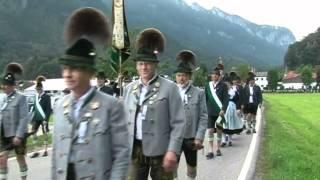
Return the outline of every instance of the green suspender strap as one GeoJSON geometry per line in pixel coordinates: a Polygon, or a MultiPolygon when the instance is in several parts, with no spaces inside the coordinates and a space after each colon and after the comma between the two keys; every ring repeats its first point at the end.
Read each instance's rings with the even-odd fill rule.
{"type": "MultiPolygon", "coordinates": [[[[219,98],[213,88],[213,83],[212,81],[210,82],[206,85],[208,90],[207,93],[207,97],[209,97],[209,101],[212,106],[213,104],[214,109],[216,109],[218,113],[219,112],[220,112],[222,108],[222,104],[219,98]]],[[[225,122],[225,118],[220,116],[219,116],[216,122],[218,124],[222,127],[225,122]]]]}

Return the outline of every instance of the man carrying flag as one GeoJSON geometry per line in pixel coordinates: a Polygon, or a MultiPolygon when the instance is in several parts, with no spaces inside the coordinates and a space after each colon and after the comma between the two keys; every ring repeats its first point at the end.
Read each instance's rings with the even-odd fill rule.
{"type": "Polygon", "coordinates": [[[206,85],[205,89],[207,105],[208,115],[208,125],[209,135],[208,139],[211,150],[212,151],[207,154],[207,159],[211,159],[214,157],[213,148],[213,144],[214,134],[216,131],[217,135],[217,149],[216,153],[217,156],[221,156],[222,154],[220,150],[220,146],[222,137],[222,129],[223,129],[222,125],[224,122],[224,115],[226,111],[228,104],[229,100],[228,89],[227,85],[221,80],[220,75],[221,77],[220,72],[218,68],[216,68],[212,71],[211,76],[211,81],[206,85]]]}

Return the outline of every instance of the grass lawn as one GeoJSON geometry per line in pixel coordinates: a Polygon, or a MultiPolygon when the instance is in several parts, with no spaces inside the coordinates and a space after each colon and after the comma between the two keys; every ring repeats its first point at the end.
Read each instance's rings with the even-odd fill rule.
{"type": "Polygon", "coordinates": [[[266,180],[316,180],[316,179],[320,180],[320,94],[264,94],[264,98],[266,106],[266,124],[264,134],[262,149],[258,162],[257,176],[266,180]]]}

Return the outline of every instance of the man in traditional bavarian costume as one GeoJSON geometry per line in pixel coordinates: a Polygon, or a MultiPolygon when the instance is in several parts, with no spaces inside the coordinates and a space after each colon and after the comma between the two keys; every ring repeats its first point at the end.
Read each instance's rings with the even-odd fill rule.
{"type": "Polygon", "coordinates": [[[128,172],[129,158],[130,148],[129,148],[127,124],[123,105],[113,97],[98,91],[90,85],[90,79],[95,75],[95,61],[96,53],[93,40],[97,39],[106,43],[109,36],[106,18],[102,12],[92,8],[83,8],[75,11],[71,16],[67,28],[68,42],[72,45],[66,51],[65,55],[60,58],[59,62],[62,66],[62,76],[66,82],[67,88],[71,90],[71,93],[62,98],[54,109],[54,130],[53,145],[52,168],[52,180],[77,180],[84,179],[107,180],[123,180],[128,172]]]}
{"type": "Polygon", "coordinates": [[[184,133],[185,117],[182,102],[177,85],[173,82],[159,76],[156,71],[159,60],[158,54],[164,50],[164,38],[161,32],[153,28],[143,30],[138,36],[136,46],[137,52],[134,57],[136,64],[136,68],[140,77],[140,79],[129,84],[125,89],[124,98],[124,102],[128,109],[129,113],[129,119],[128,123],[130,135],[130,145],[133,149],[129,174],[127,179],[134,180],[147,180],[150,172],[152,179],[161,180],[169,180],[173,179],[173,173],[177,166],[177,154],[180,153],[184,133]]]}
{"type": "MultiPolygon", "coordinates": [[[[51,104],[51,99],[49,95],[45,93],[42,82],[46,79],[44,76],[38,76],[36,79],[36,90],[37,92],[33,108],[33,112],[32,127],[32,132],[34,135],[34,141],[33,141],[36,145],[37,141],[37,132],[40,126],[41,126],[44,137],[44,143],[45,147],[44,152],[42,156],[48,156],[47,148],[48,146],[48,134],[47,134],[49,130],[48,123],[52,111],[51,104]]],[[[31,158],[35,158],[39,156],[39,152],[35,152],[29,157],[31,158]]]]}
{"type": "Polygon", "coordinates": [[[208,122],[209,138],[208,136],[209,144],[211,150],[207,155],[207,159],[212,159],[214,156],[213,144],[214,136],[215,131],[217,134],[217,156],[221,156],[222,154],[220,150],[220,148],[222,137],[222,128],[223,130],[222,124],[224,123],[225,119],[224,120],[224,115],[228,106],[229,100],[228,89],[227,85],[223,82],[220,76],[220,70],[216,67],[211,73],[211,80],[208,84],[207,82],[205,89],[208,114],[208,122]]]}
{"type": "Polygon", "coordinates": [[[256,126],[256,115],[258,107],[261,107],[262,101],[262,93],[260,87],[255,84],[255,76],[253,73],[249,73],[249,78],[248,76],[247,82],[248,82],[244,89],[244,113],[247,115],[245,116],[247,123],[247,130],[246,132],[247,134],[256,133],[255,124],[256,126]]]}
{"type": "Polygon", "coordinates": [[[175,72],[176,74],[176,82],[179,88],[180,95],[183,101],[186,118],[186,124],[184,138],[182,146],[182,150],[185,156],[187,164],[187,172],[188,180],[193,180],[196,178],[197,170],[197,150],[203,149],[203,141],[204,139],[208,121],[207,109],[204,90],[202,90],[192,85],[190,81],[192,76],[193,69],[195,68],[195,62],[196,58],[193,52],[188,50],[183,50],[178,54],[177,59],[180,62],[175,72]]]}
{"type": "Polygon", "coordinates": [[[28,168],[25,160],[26,146],[26,139],[28,120],[28,106],[27,102],[26,97],[21,94],[15,90],[16,80],[16,75],[21,75],[23,70],[21,65],[16,63],[9,63],[6,68],[6,73],[2,80],[1,85],[2,90],[6,95],[4,104],[1,105],[0,110],[0,175],[0,180],[6,180],[7,178],[8,169],[7,162],[10,150],[15,150],[15,151],[20,169],[20,175],[22,180],[25,180],[27,177],[27,172],[28,168]]]}

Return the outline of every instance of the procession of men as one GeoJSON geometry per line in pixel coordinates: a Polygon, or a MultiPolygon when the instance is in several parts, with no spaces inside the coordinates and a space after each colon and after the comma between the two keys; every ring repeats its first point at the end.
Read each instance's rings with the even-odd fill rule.
{"type": "MultiPolygon", "coordinates": [[[[97,47],[102,46],[111,39],[111,26],[105,14],[98,9],[86,7],[74,11],[67,20],[65,29],[67,49],[59,58],[58,62],[61,67],[61,75],[70,93],[60,98],[53,108],[50,104],[50,96],[45,93],[43,83],[45,77],[39,76],[36,81],[36,89],[37,93],[33,108],[28,112],[28,105],[25,97],[15,88],[17,84],[17,78],[23,79],[22,65],[16,63],[12,63],[8,65],[1,80],[1,88],[5,94],[5,100],[0,105],[0,180],[6,180],[8,172],[7,160],[11,151],[15,150],[20,169],[21,179],[27,179],[28,173],[28,167],[25,159],[27,138],[31,135],[37,141],[37,132],[40,126],[45,137],[45,144],[43,156],[51,156],[51,180],[76,180],[80,179],[113,180],[146,180],[150,177],[155,180],[196,179],[198,170],[198,151],[205,148],[205,140],[209,142],[206,158],[214,164],[216,156],[224,156],[222,147],[234,145],[233,138],[244,131],[249,135],[257,132],[255,120],[258,108],[262,103],[262,97],[260,88],[254,84],[254,73],[249,73],[245,83],[241,83],[241,79],[236,72],[225,73],[222,63],[213,65],[209,75],[210,79],[204,87],[197,87],[192,83],[193,75],[198,65],[197,56],[192,50],[182,50],[177,52],[174,76],[174,81],[162,77],[158,72],[161,54],[165,51],[166,43],[165,36],[160,29],[152,28],[146,28],[137,35],[135,45],[135,51],[129,59],[135,62],[135,66],[139,79],[132,82],[122,88],[120,83],[120,94],[115,93],[116,89],[106,85],[106,76],[104,72],[98,72],[96,67],[98,54],[97,47]],[[48,152],[48,133],[52,131],[49,127],[49,120],[52,115],[53,122],[53,144],[52,154],[48,152]],[[186,160],[187,168],[185,174],[178,174],[177,169],[183,153],[186,160]],[[89,81],[95,77],[97,78],[97,87],[92,86],[89,81]],[[29,134],[27,125],[31,118],[32,130],[29,134]]],[[[30,158],[40,157],[40,153],[34,152],[30,158]]]]}

